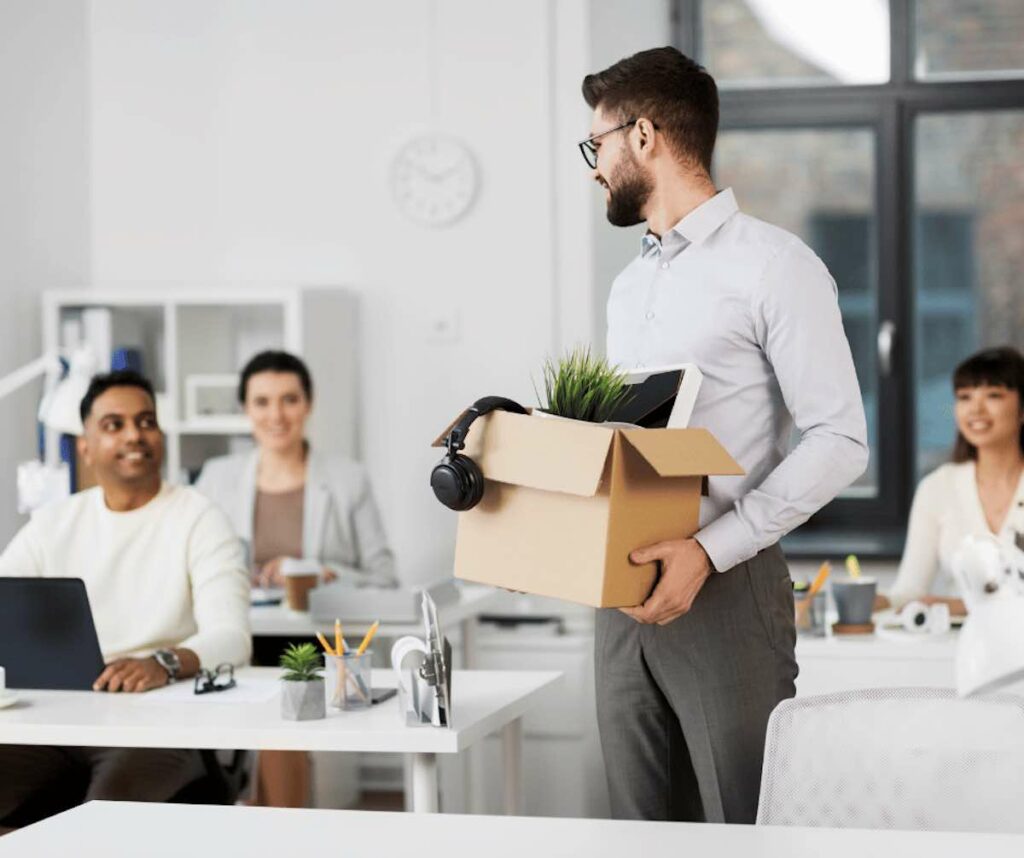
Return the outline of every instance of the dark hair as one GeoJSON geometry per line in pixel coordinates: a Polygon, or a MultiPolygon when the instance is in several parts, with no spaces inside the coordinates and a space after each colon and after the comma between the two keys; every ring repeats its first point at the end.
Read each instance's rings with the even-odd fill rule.
{"type": "Polygon", "coordinates": [[[92,378],[86,393],[81,401],[79,411],[83,425],[90,414],[95,400],[109,389],[117,387],[134,387],[144,390],[155,404],[156,400],[153,386],[147,378],[132,370],[120,370],[98,375],[92,378]]]}
{"type": "Polygon", "coordinates": [[[684,160],[697,163],[710,172],[719,119],[718,91],[714,79],[703,67],[671,46],[643,51],[621,60],[603,71],[587,75],[582,84],[583,97],[592,109],[600,108],[624,122],[647,117],[664,132],[671,148],[684,160]]]}
{"type": "MultiPolygon", "coordinates": [[[[954,393],[959,389],[984,385],[1007,388],[1018,393],[1022,407],[1024,404],[1024,356],[1015,348],[1008,346],[985,349],[971,356],[958,365],[954,371],[952,382],[954,393]]],[[[960,463],[977,458],[977,448],[966,440],[958,430],[951,460],[960,463]]],[[[1019,437],[1020,450],[1024,453],[1024,426],[1022,424],[1019,437]]]]}
{"type": "Polygon", "coordinates": [[[291,373],[297,376],[308,400],[312,401],[313,395],[313,386],[310,373],[304,362],[296,356],[284,351],[268,350],[259,353],[250,359],[242,369],[238,390],[238,399],[243,405],[246,399],[248,382],[252,375],[263,372],[291,373]]]}

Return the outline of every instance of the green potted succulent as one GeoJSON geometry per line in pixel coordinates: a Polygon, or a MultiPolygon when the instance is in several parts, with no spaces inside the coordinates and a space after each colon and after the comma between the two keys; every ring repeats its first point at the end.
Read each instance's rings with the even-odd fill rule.
{"type": "Polygon", "coordinates": [[[625,374],[612,366],[603,358],[592,356],[589,347],[578,346],[556,362],[549,358],[543,367],[544,401],[537,392],[538,399],[541,403],[541,413],[559,417],[595,423],[601,423],[612,419],[616,413],[631,397],[625,374]]]}
{"type": "Polygon", "coordinates": [[[282,677],[281,713],[284,718],[292,720],[312,720],[326,717],[324,680],[322,675],[323,667],[319,653],[312,643],[297,644],[290,644],[280,658],[280,665],[284,670],[282,677]]]}

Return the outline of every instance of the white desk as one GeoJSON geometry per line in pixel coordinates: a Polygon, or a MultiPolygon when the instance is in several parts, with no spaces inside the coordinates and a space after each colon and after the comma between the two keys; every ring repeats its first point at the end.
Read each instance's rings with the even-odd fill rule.
{"type": "MultiPolygon", "coordinates": [[[[255,636],[292,636],[299,635],[311,637],[318,631],[333,635],[333,620],[316,623],[309,614],[291,611],[282,605],[254,606],[250,609],[251,632],[255,636]]],[[[450,633],[451,628],[457,625],[464,625],[500,602],[504,591],[487,586],[460,585],[460,599],[438,607],[438,619],[443,631],[450,633]]],[[[397,637],[407,635],[422,636],[424,632],[422,622],[417,620],[410,623],[382,622],[378,634],[384,637],[397,637]]],[[[373,620],[347,620],[343,615],[346,636],[358,637],[364,634],[373,620]]]]}
{"type": "MultiPolygon", "coordinates": [[[[405,727],[400,717],[397,697],[362,712],[332,712],[323,720],[298,722],[281,719],[279,697],[260,703],[177,702],[159,706],[136,695],[87,692],[19,691],[20,702],[0,712],[0,744],[137,747],[403,753],[412,757],[412,809],[419,812],[438,810],[437,754],[457,754],[493,732],[502,731],[505,763],[505,808],[510,814],[521,811],[521,718],[562,675],[555,672],[481,671],[454,671],[452,683],[454,722],[452,728],[405,727]]],[[[264,680],[280,675],[276,668],[248,668],[237,673],[241,682],[246,676],[264,680]]],[[[373,672],[374,686],[394,686],[394,673],[389,670],[373,672]]]]}
{"type": "Polygon", "coordinates": [[[330,854],[370,856],[445,856],[449,858],[519,858],[523,856],[607,858],[685,855],[758,856],[765,858],[861,858],[878,855],[962,858],[967,855],[982,855],[986,858],[1017,858],[1024,853],[1024,835],[1013,835],[738,826],[572,819],[445,815],[423,816],[396,813],[92,802],[1,838],[0,850],[6,858],[38,858],[45,855],[73,855],[79,858],[168,858],[243,855],[247,858],[274,858],[330,854]]]}
{"type": "Polygon", "coordinates": [[[800,670],[796,683],[798,696],[883,687],[927,687],[952,688],[955,684],[955,657],[957,637],[955,632],[941,637],[912,636],[907,633],[881,632],[874,635],[856,636],[837,636],[821,638],[798,637],[796,655],[800,670]]]}

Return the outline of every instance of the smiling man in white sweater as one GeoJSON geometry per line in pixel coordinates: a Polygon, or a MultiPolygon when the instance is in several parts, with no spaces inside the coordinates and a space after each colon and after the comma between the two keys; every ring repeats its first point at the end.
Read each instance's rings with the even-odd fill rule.
{"type": "MultiPolygon", "coordinates": [[[[160,476],[164,446],[150,382],[133,372],[116,372],[94,378],[81,406],[85,431],[78,448],[80,460],[94,470],[99,485],[40,509],[13,539],[0,558],[0,576],[79,577],[85,582],[106,667],[93,686],[99,692],[141,692],[194,676],[201,667],[246,663],[250,656],[249,587],[242,549],[226,517],[214,504],[191,488],[164,483],[160,476]]],[[[185,750],[69,748],[0,746],[0,824],[16,822],[19,809],[37,794],[62,781],[71,782],[73,770],[84,772],[89,783],[84,799],[166,800],[204,772],[198,752],[185,750]]]]}

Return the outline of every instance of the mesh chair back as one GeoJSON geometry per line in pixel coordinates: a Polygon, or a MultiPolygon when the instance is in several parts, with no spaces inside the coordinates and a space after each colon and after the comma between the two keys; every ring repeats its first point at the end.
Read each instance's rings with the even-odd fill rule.
{"type": "Polygon", "coordinates": [[[998,695],[961,699],[948,689],[910,688],[864,690],[785,700],[774,711],[769,721],[757,824],[957,831],[1024,832],[1024,698],[998,695]]]}

